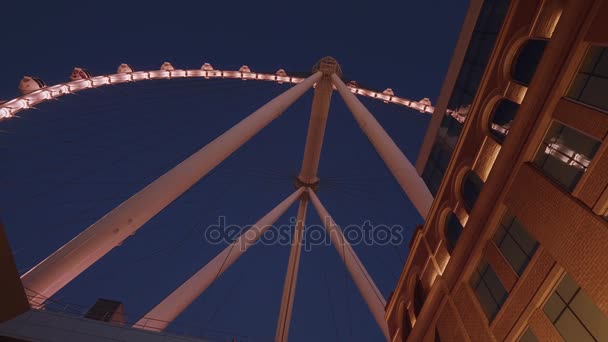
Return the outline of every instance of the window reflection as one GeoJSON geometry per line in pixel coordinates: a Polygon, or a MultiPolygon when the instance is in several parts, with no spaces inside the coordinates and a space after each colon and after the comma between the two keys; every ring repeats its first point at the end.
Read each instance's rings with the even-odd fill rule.
{"type": "Polygon", "coordinates": [[[554,122],[547,133],[542,144],[537,153],[534,159],[534,163],[546,173],[570,191],[574,190],[575,187],[586,170],[600,145],[600,142],[577,131],[561,124],[557,122],[554,122]]]}
{"type": "Polygon", "coordinates": [[[499,101],[495,107],[491,120],[490,125],[490,131],[496,140],[503,143],[511,128],[511,125],[519,108],[519,104],[509,100],[505,99],[499,101]]]}

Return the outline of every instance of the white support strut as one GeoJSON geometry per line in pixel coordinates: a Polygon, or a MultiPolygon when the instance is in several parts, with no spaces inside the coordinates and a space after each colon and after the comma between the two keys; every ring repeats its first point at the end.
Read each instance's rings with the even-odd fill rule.
{"type": "Polygon", "coordinates": [[[309,189],[308,195],[327,231],[333,244],[349,272],[383,334],[388,341],[390,341],[390,335],[388,329],[387,323],[384,318],[385,312],[386,301],[362,263],[357,256],[352,247],[345,238],[340,228],[329,214],[313,191],[309,189]]]}
{"type": "Polygon", "coordinates": [[[418,174],[415,168],[387,133],[369,111],[353,94],[337,75],[333,74],[331,77],[333,83],[349,108],[358,124],[374,147],[421,216],[425,219],[429,211],[433,201],[433,197],[423,180],[418,174]]]}
{"type": "MultiPolygon", "coordinates": [[[[299,205],[296,224],[290,252],[288,267],[285,279],[283,292],[279,316],[275,338],[275,342],[284,342],[288,341],[289,330],[298,275],[302,241],[308,202],[307,198],[302,198],[299,205]]],[[[304,189],[302,186],[300,189],[304,189]]]]}
{"type": "Polygon", "coordinates": [[[186,281],[157,305],[132,327],[154,331],[162,331],[176,318],[218,278],[227,269],[276,222],[276,220],[304,193],[304,188],[299,188],[246,231],[240,235],[238,239],[233,242],[225,249],[186,281]]]}
{"type": "Polygon", "coordinates": [[[41,303],[50,297],[116,246],[133,234],[143,225],[182,194],[282,113],[321,78],[322,73],[318,72],[276,97],[153,182],[111,211],[22,276],[22,282],[33,306],[39,307],[41,303]]]}

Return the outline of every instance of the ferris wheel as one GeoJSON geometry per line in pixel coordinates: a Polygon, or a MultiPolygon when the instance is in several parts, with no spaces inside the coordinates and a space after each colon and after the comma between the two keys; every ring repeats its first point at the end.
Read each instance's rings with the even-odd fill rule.
{"type": "MultiPolygon", "coordinates": [[[[162,331],[172,322],[251,246],[297,201],[298,207],[294,238],[292,242],[275,337],[275,341],[287,341],[300,261],[302,239],[308,203],[312,204],[323,222],[332,242],[386,339],[390,337],[384,317],[385,299],[337,224],[316,194],[319,182],[318,169],[332,93],[335,89],[341,96],[360,127],[421,216],[425,217],[430,209],[433,198],[426,185],[403,153],[356,95],[367,97],[396,105],[414,109],[426,114],[432,114],[434,110],[429,100],[414,101],[396,96],[390,88],[379,92],[360,87],[354,82],[343,83],[341,67],[334,58],[326,57],[316,62],[309,77],[290,76],[283,68],[273,74],[252,72],[246,64],[238,70],[216,70],[207,62],[199,69],[177,70],[168,62],[163,63],[159,70],[137,71],[127,64],[121,64],[115,74],[94,77],[85,69],[75,68],[70,77],[72,81],[47,87],[40,78],[25,76],[18,85],[22,96],[0,104],[0,120],[9,120],[21,111],[33,108],[40,103],[88,89],[124,83],[148,80],[193,78],[216,79],[235,79],[293,84],[294,86],[270,101],[125,201],[23,275],[22,280],[32,307],[43,308],[45,301],[130,236],[205,176],[280,115],[312,87],[314,92],[302,165],[296,180],[296,190],[244,232],[225,249],[171,293],[136,323],[133,327],[154,331],[162,331]]],[[[449,116],[458,117],[458,111],[448,111],[449,116]]]]}

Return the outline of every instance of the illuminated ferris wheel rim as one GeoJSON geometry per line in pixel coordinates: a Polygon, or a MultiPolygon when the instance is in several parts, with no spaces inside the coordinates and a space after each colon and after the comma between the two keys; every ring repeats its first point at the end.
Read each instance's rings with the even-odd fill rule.
{"type": "MultiPolygon", "coordinates": [[[[76,67],[72,73],[70,82],[56,84],[48,87],[40,80],[26,75],[20,83],[20,90],[25,94],[0,104],[0,121],[13,117],[18,112],[32,108],[38,104],[87,89],[98,88],[104,86],[147,80],[179,79],[188,78],[221,79],[235,79],[297,84],[302,82],[305,78],[288,75],[283,69],[279,69],[275,74],[253,72],[245,64],[238,70],[215,70],[209,63],[205,63],[200,69],[175,69],[170,63],[164,62],[159,70],[135,71],[127,64],[121,64],[118,68],[117,73],[92,77],[86,70],[76,67]],[[27,89],[23,89],[24,82],[30,82],[31,86],[27,89]]],[[[356,82],[352,81],[347,84],[352,93],[409,108],[428,114],[433,114],[434,108],[428,99],[417,101],[395,96],[391,88],[379,92],[359,87],[356,82]]]]}

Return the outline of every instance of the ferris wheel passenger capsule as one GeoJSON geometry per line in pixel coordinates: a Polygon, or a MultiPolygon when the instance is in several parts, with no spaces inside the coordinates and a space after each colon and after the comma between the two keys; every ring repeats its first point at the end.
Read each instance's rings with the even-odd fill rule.
{"type": "Polygon", "coordinates": [[[206,71],[213,71],[214,69],[210,63],[204,63],[201,68],[201,70],[206,71]]]}
{"type": "Polygon", "coordinates": [[[168,62],[165,62],[161,65],[160,70],[167,71],[174,71],[175,69],[172,65],[172,64],[168,62]]]}
{"type": "MultiPolygon", "coordinates": [[[[280,69],[274,74],[278,77],[287,77],[287,74],[285,70],[284,69],[280,69]]],[[[276,83],[280,84],[283,84],[283,81],[279,81],[276,83]]]]}
{"type": "Polygon", "coordinates": [[[133,72],[133,69],[127,64],[124,63],[120,64],[117,70],[118,75],[119,74],[124,73],[129,73],[133,72]]]}
{"type": "MultiPolygon", "coordinates": [[[[390,88],[385,89],[382,93],[383,94],[389,96],[394,96],[394,91],[390,88]]],[[[386,100],[383,101],[384,103],[388,103],[388,101],[386,100]]]]}
{"type": "Polygon", "coordinates": [[[90,78],[92,75],[85,69],[77,67],[75,67],[72,72],[70,76],[70,80],[73,81],[79,80],[86,79],[90,78]]]}
{"type": "Polygon", "coordinates": [[[46,87],[46,85],[41,79],[33,77],[28,76],[24,76],[22,80],[21,80],[19,84],[19,88],[20,92],[24,95],[32,92],[46,87]]]}

